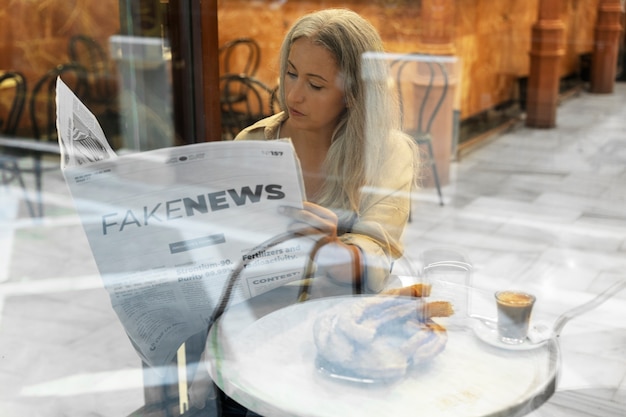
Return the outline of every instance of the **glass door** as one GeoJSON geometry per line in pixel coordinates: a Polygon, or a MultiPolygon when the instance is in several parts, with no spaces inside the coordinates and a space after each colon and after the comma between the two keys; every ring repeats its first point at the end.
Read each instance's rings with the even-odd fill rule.
{"type": "Polygon", "coordinates": [[[121,105],[130,111],[122,113],[122,136],[125,147],[137,150],[144,150],[220,139],[220,127],[218,66],[210,64],[217,62],[217,1],[144,0],[140,1],[120,0],[120,35],[110,37],[111,51],[117,62],[121,85],[120,90],[121,105]]]}

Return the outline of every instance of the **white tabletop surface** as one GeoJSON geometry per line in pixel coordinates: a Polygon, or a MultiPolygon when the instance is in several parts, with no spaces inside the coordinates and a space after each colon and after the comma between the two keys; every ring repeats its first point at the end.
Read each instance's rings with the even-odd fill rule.
{"type": "MultiPolygon", "coordinates": [[[[509,416],[524,415],[540,405],[553,393],[556,383],[560,352],[555,338],[539,345],[515,350],[506,349],[490,339],[489,329],[481,325],[482,321],[466,318],[463,311],[457,312],[457,318],[438,320],[448,328],[448,342],[445,350],[427,365],[411,369],[405,377],[396,381],[373,383],[351,382],[327,376],[316,365],[316,349],[313,339],[313,323],[320,312],[341,303],[355,301],[355,297],[347,296],[320,298],[292,305],[294,288],[283,288],[227,310],[212,330],[208,339],[209,371],[215,382],[230,396],[248,408],[264,416],[379,416],[383,415],[406,416],[509,416]]],[[[472,304],[492,304],[490,294],[472,294],[472,304]]],[[[456,289],[446,288],[439,293],[433,291],[432,300],[451,295],[456,289]]]]}

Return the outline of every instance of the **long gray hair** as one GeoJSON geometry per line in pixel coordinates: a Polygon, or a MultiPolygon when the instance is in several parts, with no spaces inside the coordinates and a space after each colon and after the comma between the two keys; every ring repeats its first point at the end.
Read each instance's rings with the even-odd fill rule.
{"type": "MultiPolygon", "coordinates": [[[[381,176],[381,169],[388,153],[387,145],[391,134],[399,128],[400,120],[396,96],[390,92],[388,63],[383,59],[364,60],[363,55],[368,52],[384,52],[383,43],[375,28],[366,20],[356,13],[346,9],[327,9],[303,16],[294,24],[285,37],[280,54],[280,86],[285,78],[291,46],[295,40],[304,37],[327,49],[335,59],[344,82],[344,93],[347,110],[336,128],[324,165],[327,180],[316,198],[316,203],[336,209],[348,216],[352,213],[358,213],[361,197],[361,188],[365,185],[376,185],[381,176]]],[[[286,109],[285,90],[279,86],[279,100],[282,110],[286,109]]]]}

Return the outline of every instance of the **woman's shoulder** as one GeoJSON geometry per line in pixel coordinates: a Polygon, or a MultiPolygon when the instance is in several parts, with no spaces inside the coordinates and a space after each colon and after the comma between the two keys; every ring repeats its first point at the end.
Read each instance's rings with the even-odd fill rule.
{"type": "Polygon", "coordinates": [[[394,130],[389,137],[389,141],[388,146],[392,157],[411,159],[414,158],[417,151],[417,146],[413,140],[411,136],[399,130],[394,130]]]}
{"type": "Polygon", "coordinates": [[[283,112],[278,113],[260,120],[253,124],[243,129],[235,138],[235,140],[264,140],[275,139],[277,136],[278,130],[282,122],[286,119],[286,114],[283,112]]]}
{"type": "Polygon", "coordinates": [[[399,181],[405,181],[407,177],[415,176],[420,164],[419,152],[417,146],[413,140],[412,137],[401,131],[394,131],[389,137],[387,152],[387,157],[383,159],[382,171],[387,178],[395,178],[399,181]]]}

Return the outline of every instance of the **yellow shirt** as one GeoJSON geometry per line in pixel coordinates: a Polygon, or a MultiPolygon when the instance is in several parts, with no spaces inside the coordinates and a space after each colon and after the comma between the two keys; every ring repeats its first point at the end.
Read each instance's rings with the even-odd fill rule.
{"type": "MultiPolygon", "coordinates": [[[[375,186],[364,186],[358,214],[354,215],[353,221],[345,228],[350,231],[338,236],[344,243],[357,246],[361,250],[365,271],[363,288],[371,292],[378,292],[383,289],[392,267],[393,261],[403,255],[402,237],[410,213],[410,195],[413,185],[414,174],[417,169],[410,138],[402,134],[391,136],[389,157],[383,168],[384,175],[375,186]]],[[[280,126],[287,116],[282,112],[257,122],[240,132],[234,140],[271,140],[277,138],[280,126]]]]}

